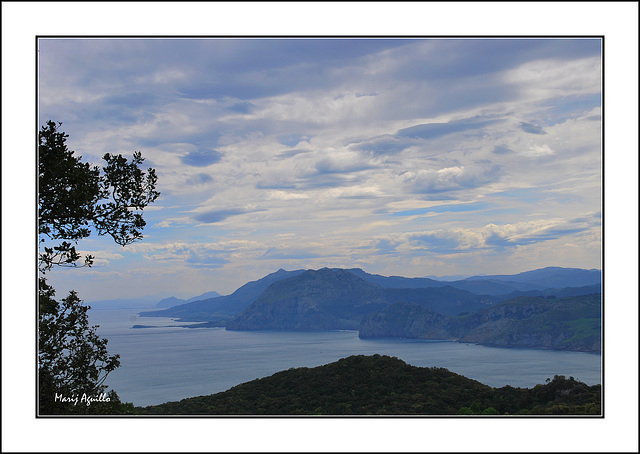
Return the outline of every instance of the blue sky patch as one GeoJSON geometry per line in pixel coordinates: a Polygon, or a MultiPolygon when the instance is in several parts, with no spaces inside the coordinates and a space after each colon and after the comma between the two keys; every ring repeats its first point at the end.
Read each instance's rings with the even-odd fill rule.
{"type": "Polygon", "coordinates": [[[204,167],[218,162],[223,158],[223,154],[215,150],[199,149],[189,153],[181,157],[181,161],[185,164],[191,166],[200,167],[204,167]]]}

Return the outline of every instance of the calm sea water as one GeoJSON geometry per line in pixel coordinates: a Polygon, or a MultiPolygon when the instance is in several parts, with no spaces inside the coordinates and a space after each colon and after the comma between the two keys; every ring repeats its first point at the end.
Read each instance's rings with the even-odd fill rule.
{"type": "Polygon", "coordinates": [[[590,385],[601,383],[601,355],[585,353],[520,349],[504,349],[452,342],[435,342],[387,339],[359,340],[357,331],[310,332],[228,331],[222,328],[203,328],[191,329],[173,326],[175,322],[167,318],[150,318],[136,316],[139,310],[89,310],[91,323],[100,325],[98,333],[109,340],[108,352],[121,354],[121,367],[109,375],[107,382],[110,388],[115,390],[123,401],[132,402],[137,406],[145,406],[224,391],[238,384],[291,368],[320,366],[354,354],[395,356],[414,366],[443,367],[491,386],[531,387],[557,375],[571,376],[590,385]],[[134,324],[155,326],[153,328],[133,329],[134,324]]]}

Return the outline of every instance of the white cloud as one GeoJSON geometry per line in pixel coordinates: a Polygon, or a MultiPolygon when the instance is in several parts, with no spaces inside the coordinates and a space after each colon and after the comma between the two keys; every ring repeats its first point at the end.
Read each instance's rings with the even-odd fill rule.
{"type": "Polygon", "coordinates": [[[420,169],[416,171],[407,171],[400,175],[402,181],[413,193],[435,194],[444,192],[470,188],[482,185],[495,180],[500,175],[500,169],[496,166],[485,167],[473,166],[452,166],[438,169],[420,169]]]}
{"type": "Polygon", "coordinates": [[[453,227],[433,230],[409,232],[399,235],[390,235],[380,238],[392,242],[398,250],[408,252],[417,250],[438,253],[445,251],[458,252],[486,249],[498,250],[504,248],[515,248],[537,243],[568,237],[585,232],[590,235],[593,230],[599,231],[599,218],[587,213],[584,218],[569,220],[561,218],[526,221],[508,224],[488,224],[481,227],[473,227],[469,228],[453,227]]]}
{"type": "Polygon", "coordinates": [[[527,150],[525,150],[521,153],[527,156],[546,156],[554,154],[554,152],[549,146],[545,144],[539,145],[533,145],[527,150]]]}
{"type": "MultiPolygon", "coordinates": [[[[166,53],[150,52],[159,42],[101,42],[92,50],[92,44],[50,46],[41,77],[41,104],[70,116],[64,120],[74,149],[96,163],[104,152],[129,154],[139,149],[159,174],[160,205],[144,212],[148,223],[143,242],[129,247],[121,260],[110,260],[109,266],[175,267],[177,276],[206,267],[219,279],[241,280],[237,276],[272,272],[280,256],[290,267],[365,264],[398,273],[438,274],[429,266],[445,266],[448,259],[459,267],[482,264],[474,258],[505,250],[505,257],[526,257],[524,250],[541,252],[544,244],[578,244],[579,226],[564,226],[562,219],[577,218],[577,213],[599,210],[600,136],[600,57],[557,41],[431,40],[381,46],[356,51],[347,40],[340,49],[319,47],[323,52],[291,54],[292,48],[275,41],[226,41],[166,43],[166,53]],[[440,204],[479,204],[474,210],[436,208],[440,204]],[[440,257],[414,255],[415,250],[440,252],[440,257]],[[244,246],[222,247],[229,240],[249,241],[244,246]],[[376,264],[383,249],[385,266],[376,264]],[[393,215],[416,209],[416,215],[393,215]]],[[[531,261],[547,266],[554,259],[540,256],[531,261]]]]}
{"type": "Polygon", "coordinates": [[[120,260],[124,258],[122,254],[104,250],[90,251],[92,250],[77,250],[78,254],[82,257],[80,264],[84,260],[83,258],[88,255],[92,255],[94,258],[92,267],[105,267],[111,265],[113,261],[120,260]]]}
{"type": "Polygon", "coordinates": [[[507,72],[503,78],[504,83],[517,85],[521,93],[527,100],[539,100],[588,93],[599,93],[601,89],[601,59],[597,56],[583,59],[563,61],[558,59],[538,60],[525,63],[514,69],[507,72]]]}
{"type": "Polygon", "coordinates": [[[311,197],[308,194],[300,193],[295,193],[284,191],[275,190],[277,191],[269,191],[268,199],[284,200],[307,199],[311,197]]]}

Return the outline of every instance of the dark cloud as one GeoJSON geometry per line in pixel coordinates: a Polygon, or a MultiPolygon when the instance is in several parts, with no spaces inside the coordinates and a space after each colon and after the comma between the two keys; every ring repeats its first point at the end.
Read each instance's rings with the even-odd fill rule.
{"type": "Polygon", "coordinates": [[[541,135],[545,135],[547,134],[540,126],[525,122],[521,122],[520,125],[520,129],[528,133],[541,135]]]}
{"type": "Polygon", "coordinates": [[[564,236],[580,233],[584,231],[589,229],[589,227],[584,227],[580,228],[563,228],[549,229],[540,234],[528,236],[519,239],[513,242],[514,245],[523,245],[540,242],[541,241],[546,241],[558,239],[564,236]]]}
{"type": "Polygon", "coordinates": [[[399,130],[395,136],[419,139],[432,139],[451,134],[463,132],[483,128],[503,120],[492,120],[476,121],[469,119],[454,121],[446,123],[437,123],[423,124],[399,130]]]}
{"type": "Polygon", "coordinates": [[[499,146],[495,146],[493,150],[493,153],[498,154],[508,154],[513,153],[513,150],[503,145],[497,145],[499,146]]]}
{"type": "Polygon", "coordinates": [[[264,180],[259,182],[255,185],[256,189],[277,190],[296,189],[296,184],[289,180],[281,178],[269,180],[264,180]]]}
{"type": "MultiPolygon", "coordinates": [[[[244,100],[281,94],[302,88],[331,86],[343,81],[345,76],[332,69],[386,50],[403,46],[414,41],[397,39],[232,39],[170,39],[43,39],[39,41],[41,64],[49,74],[54,68],[69,75],[72,85],[102,87],[106,90],[114,90],[114,81],[129,88],[136,86],[148,90],[154,86],[162,86],[164,93],[178,93],[187,98],[208,98],[221,99],[230,97],[244,100]]],[[[250,106],[240,104],[237,108],[244,109],[250,106]]]]}
{"type": "Polygon", "coordinates": [[[433,206],[434,207],[421,208],[391,213],[394,216],[412,216],[430,213],[460,212],[485,210],[488,209],[491,205],[485,202],[475,202],[471,203],[452,204],[433,206]]]}
{"type": "Polygon", "coordinates": [[[360,151],[373,153],[375,155],[396,154],[411,146],[413,142],[389,135],[385,135],[383,136],[377,137],[368,141],[357,144],[353,146],[353,149],[360,151]]]}
{"type": "Polygon", "coordinates": [[[307,153],[311,152],[311,150],[301,149],[295,149],[291,150],[286,150],[281,152],[276,155],[276,159],[286,159],[290,158],[299,154],[307,153]]]}
{"type": "Polygon", "coordinates": [[[225,110],[243,114],[247,114],[251,112],[255,106],[255,105],[250,102],[246,101],[242,101],[234,104],[230,106],[225,107],[225,110]]]}
{"type": "Polygon", "coordinates": [[[337,160],[329,158],[325,158],[317,162],[315,166],[318,175],[337,173],[347,173],[358,172],[375,167],[366,162],[341,162],[337,160]]]}
{"type": "MultiPolygon", "coordinates": [[[[600,55],[601,51],[601,39],[595,39],[471,39],[454,39],[438,40],[426,40],[422,52],[417,52],[412,48],[407,48],[407,53],[413,55],[413,58],[407,58],[405,64],[397,69],[394,75],[405,80],[445,80],[453,78],[472,77],[506,70],[535,59],[574,59],[600,55]]],[[[402,53],[402,48],[397,53],[402,53]]]]}
{"type": "Polygon", "coordinates": [[[519,246],[524,246],[547,241],[559,239],[565,236],[583,232],[589,228],[587,226],[582,228],[557,228],[544,230],[543,232],[531,235],[523,235],[516,238],[510,238],[496,233],[492,233],[485,238],[485,243],[487,247],[498,250],[502,250],[508,248],[513,248],[519,246]]]}
{"type": "Polygon", "coordinates": [[[481,129],[504,120],[493,118],[472,117],[465,119],[442,123],[434,123],[422,124],[398,130],[396,134],[390,135],[383,135],[352,145],[352,149],[359,151],[367,152],[377,155],[385,155],[398,153],[424,140],[430,140],[452,134],[462,133],[481,129]]]}
{"type": "Polygon", "coordinates": [[[247,211],[243,209],[225,209],[221,210],[214,210],[206,212],[201,213],[193,217],[195,220],[204,223],[215,223],[223,221],[229,217],[246,213],[247,211]]]}
{"type": "Polygon", "coordinates": [[[173,144],[192,144],[197,147],[195,152],[206,154],[214,150],[220,138],[225,131],[223,126],[217,124],[213,124],[196,132],[184,130],[180,125],[176,125],[169,120],[161,122],[154,122],[155,130],[153,134],[149,134],[145,136],[140,135],[135,138],[136,142],[145,147],[156,147],[169,150],[173,144]]]}
{"type": "MultiPolygon", "coordinates": [[[[511,247],[519,246],[519,243],[508,238],[504,236],[499,235],[495,233],[490,233],[485,239],[485,244],[490,247],[500,249],[511,247]]],[[[524,245],[532,243],[531,241],[528,242],[524,241],[520,245],[524,245]]]]}
{"type": "MultiPolygon", "coordinates": [[[[263,39],[203,39],[198,42],[200,51],[208,69],[229,72],[261,71],[293,66],[305,63],[316,65],[320,68],[325,68],[333,63],[344,63],[367,55],[402,46],[416,41],[409,39],[376,39],[354,38],[350,39],[328,38],[313,39],[293,38],[263,39]],[[209,61],[215,62],[209,65],[209,61]]],[[[192,51],[192,46],[188,46],[187,51],[192,51]]]]}
{"type": "Polygon", "coordinates": [[[215,150],[201,149],[197,150],[189,153],[181,157],[181,160],[184,164],[196,167],[203,167],[219,162],[222,158],[224,154],[215,150]]]}
{"type": "Polygon", "coordinates": [[[389,49],[402,46],[413,40],[329,39],[254,39],[236,40],[230,39],[223,42],[207,41],[200,43],[201,48],[209,50],[203,55],[203,74],[208,74],[206,79],[194,80],[176,85],[177,90],[186,98],[221,98],[230,96],[240,99],[250,99],[278,95],[302,89],[331,87],[342,83],[347,75],[331,70],[336,67],[342,67],[346,64],[353,64],[355,60],[389,49]]]}
{"type": "Polygon", "coordinates": [[[490,231],[485,231],[483,242],[469,247],[465,233],[446,229],[437,231],[412,233],[407,236],[409,243],[419,247],[423,247],[429,252],[441,254],[451,254],[462,253],[477,249],[488,250],[495,252],[504,252],[511,248],[549,241],[590,230],[591,226],[569,227],[574,221],[568,221],[568,226],[552,227],[529,234],[525,233],[511,236],[500,232],[490,231]]]}
{"type": "MultiPolygon", "coordinates": [[[[363,86],[368,82],[395,80],[430,81],[437,84],[431,109],[445,110],[513,97],[517,93],[498,80],[488,80],[479,88],[477,81],[454,84],[456,80],[496,73],[538,58],[572,59],[600,55],[602,42],[598,39],[369,39],[362,38],[287,39],[173,39],[44,39],[39,41],[39,56],[44,75],[59,73],[70,80],[69,84],[77,87],[92,86],[127,105],[148,105],[181,95],[188,98],[238,99],[242,101],[228,108],[245,114],[252,108],[247,100],[305,89],[336,87],[352,80],[363,86]],[[379,60],[389,63],[388,68],[374,75],[363,69],[363,65],[374,65],[379,60]]],[[[362,97],[370,93],[364,87],[362,97]]]]}
{"type": "Polygon", "coordinates": [[[56,114],[59,114],[59,109],[66,110],[86,123],[97,122],[103,125],[107,125],[115,127],[132,123],[144,123],[154,121],[155,115],[151,113],[161,104],[161,100],[151,94],[139,93],[128,93],[121,95],[108,96],[103,99],[81,103],[71,102],[64,106],[56,106],[56,114]]]}

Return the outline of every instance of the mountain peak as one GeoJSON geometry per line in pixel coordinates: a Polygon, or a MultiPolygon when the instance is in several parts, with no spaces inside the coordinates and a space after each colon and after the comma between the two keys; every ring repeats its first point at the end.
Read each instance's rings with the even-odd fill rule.
{"type": "Polygon", "coordinates": [[[317,270],[308,270],[298,275],[273,282],[265,290],[252,304],[226,325],[228,329],[321,329],[357,329],[360,320],[366,313],[381,309],[387,305],[383,298],[382,288],[375,284],[364,280],[343,269],[325,268],[317,270]]]}

